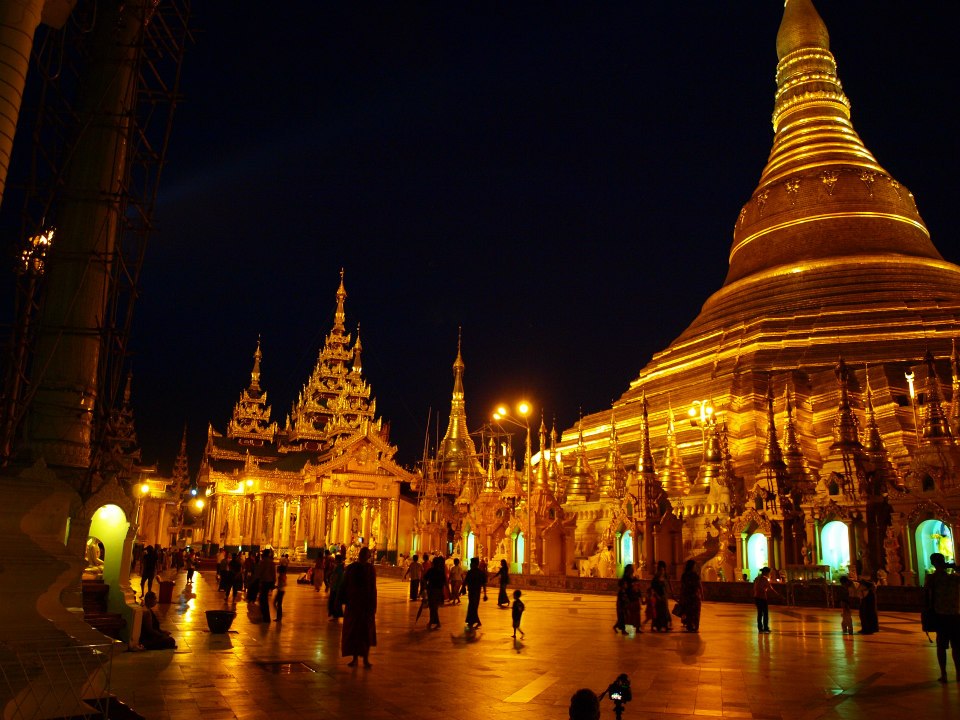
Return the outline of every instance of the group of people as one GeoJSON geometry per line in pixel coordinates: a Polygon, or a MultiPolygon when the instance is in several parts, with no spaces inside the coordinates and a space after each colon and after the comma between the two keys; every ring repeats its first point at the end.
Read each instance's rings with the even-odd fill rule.
{"type": "Polygon", "coordinates": [[[419,555],[414,554],[404,571],[403,579],[409,579],[409,599],[426,603],[430,613],[428,629],[440,629],[439,608],[445,604],[460,604],[462,595],[467,595],[467,605],[465,623],[469,629],[474,630],[482,626],[479,616],[480,599],[487,600],[487,580],[496,579],[499,589],[497,603],[499,608],[510,608],[512,612],[514,638],[518,632],[523,636],[520,624],[525,607],[521,599],[521,590],[514,591],[512,603],[507,590],[510,581],[509,568],[505,560],[501,559],[499,567],[494,573],[488,573],[485,561],[477,557],[470,558],[470,567],[464,574],[459,558],[446,558],[438,554],[431,558],[429,554],[425,554],[421,564],[419,555]]]}
{"type": "Polygon", "coordinates": [[[659,561],[652,579],[645,593],[640,592],[640,581],[632,564],[625,566],[623,575],[619,581],[616,605],[616,621],[613,627],[615,632],[627,634],[627,626],[632,626],[636,633],[642,633],[643,626],[649,623],[653,632],[667,632],[672,630],[672,616],[678,616],[685,631],[699,633],[699,628],[703,593],[699,575],[696,571],[694,561],[689,560],[680,579],[679,591],[676,595],[676,605],[672,610],[669,606],[669,599],[674,593],[665,562],[659,561]]]}

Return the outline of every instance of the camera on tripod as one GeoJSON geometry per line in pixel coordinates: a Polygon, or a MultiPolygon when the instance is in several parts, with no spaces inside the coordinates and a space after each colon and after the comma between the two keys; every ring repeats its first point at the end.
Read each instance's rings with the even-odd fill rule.
{"type": "Polygon", "coordinates": [[[624,705],[632,699],[632,694],[630,682],[627,674],[623,673],[618,676],[608,687],[606,693],[616,706],[614,708],[617,719],[621,718],[624,709],[624,705]]]}

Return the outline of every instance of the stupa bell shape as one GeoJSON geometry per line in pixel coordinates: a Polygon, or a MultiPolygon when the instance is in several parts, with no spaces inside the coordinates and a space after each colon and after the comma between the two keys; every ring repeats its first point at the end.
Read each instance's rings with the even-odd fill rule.
{"type": "Polygon", "coordinates": [[[913,195],[878,164],[853,127],[849,102],[838,79],[836,62],[830,51],[827,28],[809,0],[788,1],[777,38],[777,89],[773,117],[774,143],[756,190],[743,208],[736,223],[726,284],[786,265],[854,255],[896,253],[920,258],[941,259],[916,208],[913,195]]]}
{"type": "MultiPolygon", "coordinates": [[[[830,449],[837,391],[833,371],[838,356],[859,367],[867,362],[893,378],[902,377],[904,363],[915,363],[930,349],[938,359],[949,356],[952,338],[960,337],[960,267],[941,258],[907,188],[885,170],[858,136],[830,47],[828,31],[810,0],[788,0],[777,36],[776,90],[773,96],[773,143],[757,186],[735,220],[726,281],[705,302],[698,316],[668,347],[656,353],[615,403],[624,448],[639,446],[641,398],[644,393],[655,418],[649,429],[656,448],[671,448],[659,474],[672,496],[681,488],[669,484],[674,470],[696,467],[703,455],[703,439],[698,428],[673,427],[664,410],[671,406],[687,409],[708,397],[726,412],[735,475],[750,482],[759,475],[767,433],[766,386],[789,383],[797,389],[798,427],[811,451],[830,449]]],[[[913,433],[912,418],[899,413],[896,424],[884,425],[883,438],[891,457],[906,458],[913,433]]],[[[583,417],[582,428],[591,441],[585,449],[591,461],[600,461],[607,449],[602,441],[607,414],[601,411],[583,417]]],[[[904,381],[888,385],[874,400],[889,407],[907,392],[904,381]]],[[[876,54],[877,72],[898,61],[894,51],[876,54]]],[[[568,433],[560,449],[566,452],[574,447],[575,433],[568,433]]],[[[819,467],[822,458],[809,454],[813,467],[819,467]]]]}

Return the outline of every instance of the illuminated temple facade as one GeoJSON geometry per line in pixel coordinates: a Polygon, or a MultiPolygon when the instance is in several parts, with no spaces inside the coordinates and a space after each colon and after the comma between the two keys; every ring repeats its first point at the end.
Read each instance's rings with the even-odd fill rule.
{"type": "Polygon", "coordinates": [[[396,552],[401,482],[410,482],[412,476],[393,461],[397,449],[389,443],[387,427],[376,415],[376,402],[362,373],[361,342],[346,332],[344,304],[347,296],[341,272],[333,324],[311,374],[281,429],[272,419],[266,391],[260,385],[261,348],[257,345],[249,386],[243,391],[223,434],[210,427],[199,478],[200,487],[206,487],[210,505],[203,537],[210,549],[267,548],[302,559],[332,545],[368,546],[377,551],[396,552]]]}
{"type": "Polygon", "coordinates": [[[940,257],[909,190],[880,165],[852,127],[849,101],[841,85],[825,25],[809,0],[788,0],[778,34],[773,146],[759,183],[735,220],[727,279],[684,332],[645,366],[612,408],[585,417],[549,446],[542,428],[537,456],[528,447],[522,472],[498,465],[496,447],[468,448],[462,413],[462,367],[456,369],[450,429],[424,483],[429,511],[419,526],[425,530],[444,513],[462,552],[481,539],[488,556],[504,555],[517,566],[530,559],[533,571],[612,576],[633,561],[647,577],[659,559],[676,572],[688,558],[696,560],[708,580],[752,579],[764,564],[789,577],[877,576],[892,584],[922,584],[930,553],[939,550],[951,558],[960,507],[960,372],[955,341],[960,335],[960,268],[940,257]],[[531,535],[532,557],[526,557],[523,536],[531,535]]]}
{"type": "Polygon", "coordinates": [[[955,339],[960,337],[960,267],[943,260],[931,240],[912,193],[880,165],[856,134],[823,21],[809,0],[789,0],[778,34],[773,146],[757,187],[736,218],[726,283],[707,300],[696,320],[668,347],[655,355],[610,410],[584,417],[559,446],[566,457],[603,469],[592,473],[590,499],[602,498],[608,457],[616,452],[631,471],[623,502],[609,502],[598,519],[590,503],[568,502],[563,509],[574,515],[582,544],[600,543],[646,567],[663,558],[675,568],[691,557],[703,565],[707,579],[753,577],[764,564],[790,575],[878,574],[892,584],[922,584],[931,551],[953,555],[953,538],[960,509],[960,451],[957,444],[960,403],[955,339]],[[659,503],[644,495],[644,477],[655,476],[659,503]]]}

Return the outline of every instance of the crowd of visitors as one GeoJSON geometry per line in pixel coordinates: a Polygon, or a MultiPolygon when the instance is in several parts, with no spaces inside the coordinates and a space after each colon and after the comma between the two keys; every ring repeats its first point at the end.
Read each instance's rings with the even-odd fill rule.
{"type": "MultiPolygon", "coordinates": [[[[520,626],[525,607],[520,589],[507,593],[511,581],[508,562],[501,560],[495,572],[488,572],[485,560],[473,556],[465,573],[458,558],[427,553],[401,559],[404,579],[409,581],[409,600],[422,603],[420,609],[429,608],[428,630],[441,628],[440,607],[460,604],[463,594],[468,599],[464,622],[469,633],[481,627],[480,602],[487,600],[487,583],[496,581],[498,588],[497,607],[511,610],[513,638],[526,636],[520,626]]],[[[345,547],[327,548],[297,581],[328,593],[326,606],[330,622],[342,622],[341,655],[350,658],[349,666],[371,667],[369,652],[377,644],[376,623],[377,598],[376,573],[369,548],[360,548],[353,562],[347,564],[345,547]]],[[[699,633],[704,593],[695,561],[688,560],[675,588],[665,561],[659,561],[649,582],[640,581],[633,564],[626,565],[617,586],[614,631],[626,635],[630,626],[639,634],[648,622],[652,631],[665,633],[673,629],[673,617],[678,617],[685,632],[699,633]]],[[[277,621],[282,622],[290,559],[285,555],[277,561],[271,548],[258,552],[221,554],[217,564],[217,586],[228,604],[244,594],[258,622],[271,623],[271,604],[277,621]]],[[[927,578],[924,601],[937,633],[937,655],[941,671],[940,682],[946,682],[946,650],[951,647],[955,668],[960,674],[960,578],[946,565],[943,555],[933,554],[930,561],[937,571],[927,578]]],[[[139,565],[142,600],[145,608],[141,641],[143,648],[159,649],[177,646],[173,638],[163,630],[153,608],[158,600],[152,586],[168,563],[175,571],[185,567],[189,584],[198,567],[194,553],[148,546],[136,555],[135,564],[139,565]]],[[[854,633],[852,610],[858,609],[861,635],[878,632],[876,584],[862,578],[856,582],[845,576],[840,578],[840,592],[835,596],[841,612],[841,631],[845,635],[854,633]]],[[[783,598],[771,576],[771,569],[763,566],[753,581],[752,595],[757,611],[757,632],[770,633],[769,604],[771,597],[783,598]]]]}

